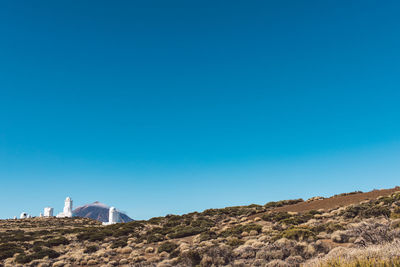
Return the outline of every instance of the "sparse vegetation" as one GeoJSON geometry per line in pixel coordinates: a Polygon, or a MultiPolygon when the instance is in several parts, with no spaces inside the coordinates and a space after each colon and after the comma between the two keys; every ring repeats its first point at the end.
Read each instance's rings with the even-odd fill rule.
{"type": "Polygon", "coordinates": [[[123,247],[127,246],[127,239],[123,238],[122,239],[118,239],[114,241],[113,242],[111,246],[111,248],[116,248],[123,247]]]}
{"type": "Polygon", "coordinates": [[[92,246],[88,246],[84,251],[84,253],[92,253],[96,252],[99,248],[99,247],[95,245],[90,245],[92,246]]]}
{"type": "Polygon", "coordinates": [[[293,227],[282,232],[282,233],[281,237],[289,239],[292,239],[300,241],[306,240],[310,238],[315,238],[315,233],[309,229],[305,227],[293,227]]]}
{"type": "Polygon", "coordinates": [[[136,221],[106,226],[102,226],[96,221],[80,218],[35,218],[23,220],[0,220],[0,265],[11,266],[19,264],[26,265],[37,265],[39,261],[56,266],[117,265],[146,266],[160,265],[171,266],[278,266],[299,266],[304,263],[308,266],[367,266],[380,266],[379,264],[397,264],[400,260],[399,250],[400,234],[400,193],[387,194],[367,201],[355,193],[336,195],[331,200],[339,201],[355,197],[362,200],[343,207],[332,206],[331,208],[318,209],[327,199],[315,198],[305,202],[301,199],[271,202],[263,206],[254,204],[247,206],[228,207],[221,209],[213,209],[181,215],[168,215],[164,217],[156,217],[146,221],[136,221]],[[366,251],[375,246],[375,252],[391,247],[390,253],[370,254],[365,258],[360,251],[366,251]],[[350,256],[347,246],[361,255],[358,259],[350,256]],[[342,257],[340,262],[330,257],[337,254],[342,257]],[[314,260],[320,265],[312,265],[314,260]]]}
{"type": "Polygon", "coordinates": [[[224,237],[228,237],[232,236],[235,237],[240,237],[243,232],[247,232],[248,233],[253,230],[257,232],[258,234],[262,229],[262,227],[260,225],[256,224],[250,224],[246,225],[238,225],[234,227],[232,227],[222,232],[221,232],[220,236],[224,237]]]}
{"type": "Polygon", "coordinates": [[[281,207],[283,206],[296,204],[305,201],[302,199],[295,199],[291,200],[283,200],[275,202],[269,202],[264,205],[265,208],[272,208],[281,207]]]}
{"type": "Polygon", "coordinates": [[[24,250],[16,244],[12,243],[3,243],[5,244],[0,244],[0,260],[2,260],[13,257],[14,255],[18,253],[22,253],[24,250]]]}
{"type": "Polygon", "coordinates": [[[389,207],[385,206],[377,206],[376,204],[372,203],[364,203],[366,204],[350,206],[346,209],[343,215],[344,217],[349,218],[354,218],[358,216],[362,218],[366,218],[377,217],[382,216],[389,217],[391,213],[389,207]]]}
{"type": "Polygon", "coordinates": [[[53,250],[49,249],[41,249],[31,254],[26,255],[28,254],[22,253],[18,254],[16,258],[16,262],[19,263],[23,264],[31,262],[33,260],[38,259],[42,259],[46,257],[47,257],[50,259],[54,259],[59,257],[60,255],[59,253],[53,250]]]}
{"type": "Polygon", "coordinates": [[[69,244],[69,240],[64,237],[56,237],[58,238],[54,238],[49,240],[44,244],[49,247],[50,247],[62,245],[66,245],[69,244]]]}
{"type": "Polygon", "coordinates": [[[179,246],[174,243],[168,241],[163,243],[159,246],[158,251],[160,253],[166,251],[164,252],[170,253],[176,249],[179,246]]]}

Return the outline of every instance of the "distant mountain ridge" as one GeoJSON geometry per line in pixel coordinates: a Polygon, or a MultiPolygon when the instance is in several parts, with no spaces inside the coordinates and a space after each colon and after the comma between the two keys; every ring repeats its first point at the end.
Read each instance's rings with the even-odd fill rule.
{"type": "MultiPolygon", "coordinates": [[[[96,202],[78,207],[77,208],[73,210],[73,216],[76,216],[85,218],[89,218],[102,222],[108,222],[108,218],[109,210],[110,206],[107,205],[98,201],[96,201],[96,202]]],[[[125,214],[121,212],[117,212],[119,213],[120,222],[129,222],[134,220],[125,214]]]]}

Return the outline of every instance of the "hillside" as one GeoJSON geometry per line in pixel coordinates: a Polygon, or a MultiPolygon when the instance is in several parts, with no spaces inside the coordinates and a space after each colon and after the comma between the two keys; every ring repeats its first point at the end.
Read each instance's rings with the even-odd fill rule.
{"type": "MultiPolygon", "coordinates": [[[[109,211],[109,206],[104,204],[97,201],[96,202],[78,207],[77,208],[73,210],[73,215],[79,217],[85,218],[89,218],[100,221],[101,222],[106,222],[108,221],[109,211]]],[[[119,218],[119,222],[128,222],[133,221],[130,217],[123,213],[119,212],[118,211],[119,218]]]]}
{"type": "Polygon", "coordinates": [[[0,263],[5,266],[113,266],[306,266],[400,266],[400,187],[391,189],[371,191],[367,193],[356,192],[338,195],[325,199],[318,197],[305,201],[301,199],[272,202],[265,204],[213,209],[181,215],[171,215],[153,218],[146,221],[135,221],[107,226],[101,226],[99,222],[85,218],[38,218],[0,221],[0,263]]]}

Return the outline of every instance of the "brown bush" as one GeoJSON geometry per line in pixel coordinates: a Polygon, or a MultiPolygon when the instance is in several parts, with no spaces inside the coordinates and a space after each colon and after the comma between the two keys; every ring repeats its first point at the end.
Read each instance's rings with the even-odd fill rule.
{"type": "Polygon", "coordinates": [[[166,241],[168,242],[165,242],[160,245],[158,249],[158,253],[164,252],[164,251],[168,253],[170,253],[178,247],[178,245],[172,242],[166,241]]]}

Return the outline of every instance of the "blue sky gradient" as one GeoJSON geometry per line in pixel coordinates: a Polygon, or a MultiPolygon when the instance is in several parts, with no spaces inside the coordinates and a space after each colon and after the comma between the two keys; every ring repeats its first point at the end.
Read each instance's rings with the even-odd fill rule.
{"type": "Polygon", "coordinates": [[[7,204],[0,207],[0,218],[14,217],[24,210],[37,216],[47,204],[61,211],[65,196],[70,195],[77,206],[98,200],[127,212],[132,218],[142,219],[174,213],[183,213],[211,208],[254,203],[263,204],[272,200],[335,194],[349,191],[391,187],[400,184],[400,22],[398,1],[221,1],[151,1],[3,1],[0,7],[0,201],[7,204]]]}

